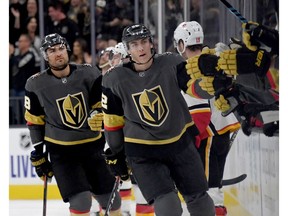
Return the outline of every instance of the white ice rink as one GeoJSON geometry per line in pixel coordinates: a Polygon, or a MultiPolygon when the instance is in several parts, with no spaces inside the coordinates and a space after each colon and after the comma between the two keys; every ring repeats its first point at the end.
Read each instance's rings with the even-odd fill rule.
{"type": "MultiPolygon", "coordinates": [[[[37,200],[10,200],[9,203],[9,216],[39,216],[43,215],[43,201],[37,200]]],[[[65,203],[60,200],[47,200],[46,216],[69,216],[69,204],[65,203]]],[[[183,205],[183,216],[187,216],[190,214],[188,214],[184,204],[183,205]]],[[[133,209],[134,207],[134,211],[131,212],[131,216],[135,216],[135,208],[135,203],[133,203],[131,209],[133,209]]]]}

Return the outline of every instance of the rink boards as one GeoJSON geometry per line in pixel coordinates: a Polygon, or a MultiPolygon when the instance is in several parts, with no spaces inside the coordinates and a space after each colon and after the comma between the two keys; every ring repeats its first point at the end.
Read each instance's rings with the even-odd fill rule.
{"type": "MultiPolygon", "coordinates": [[[[229,214],[235,216],[245,215],[248,216],[263,215],[261,216],[279,215],[279,137],[268,138],[262,134],[254,133],[248,137],[240,131],[237,136],[228,155],[225,170],[224,179],[232,178],[244,173],[247,173],[247,178],[242,182],[238,184],[224,187],[225,199],[225,205],[227,206],[229,214]]],[[[10,200],[23,199],[43,199],[43,182],[37,176],[30,162],[29,157],[30,153],[33,149],[30,139],[29,133],[26,128],[9,129],[9,149],[10,153],[9,162],[9,196],[10,200]]],[[[56,185],[54,177],[48,188],[48,199],[61,199],[59,191],[56,185]]]]}

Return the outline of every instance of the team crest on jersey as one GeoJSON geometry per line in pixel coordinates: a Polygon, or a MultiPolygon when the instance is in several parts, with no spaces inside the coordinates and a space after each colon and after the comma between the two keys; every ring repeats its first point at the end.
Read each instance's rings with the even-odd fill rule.
{"type": "Polygon", "coordinates": [[[71,128],[76,129],[80,128],[86,120],[87,116],[87,114],[84,97],[82,92],[79,93],[71,95],[69,94],[65,97],[58,99],[57,98],[57,103],[59,111],[63,124],[71,128]]]}
{"type": "Polygon", "coordinates": [[[164,122],[167,117],[169,113],[169,111],[161,86],[157,86],[153,88],[148,90],[146,88],[143,92],[137,93],[132,95],[134,102],[137,108],[138,113],[142,121],[152,126],[160,126],[164,122]]]}

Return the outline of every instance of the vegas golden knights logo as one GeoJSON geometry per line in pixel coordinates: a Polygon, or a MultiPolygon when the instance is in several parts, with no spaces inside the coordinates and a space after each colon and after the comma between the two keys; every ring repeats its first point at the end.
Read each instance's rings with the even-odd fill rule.
{"type": "Polygon", "coordinates": [[[169,110],[165,99],[162,90],[160,86],[155,86],[157,87],[147,90],[146,88],[143,92],[134,94],[132,96],[135,104],[137,108],[138,113],[142,121],[152,126],[160,126],[164,122],[167,117],[169,113],[169,110]]]}
{"type": "Polygon", "coordinates": [[[85,101],[82,93],[79,93],[71,95],[69,94],[65,97],[58,99],[57,98],[57,103],[59,111],[63,124],[71,128],[76,129],[80,128],[86,120],[87,114],[85,103],[85,101]]]}

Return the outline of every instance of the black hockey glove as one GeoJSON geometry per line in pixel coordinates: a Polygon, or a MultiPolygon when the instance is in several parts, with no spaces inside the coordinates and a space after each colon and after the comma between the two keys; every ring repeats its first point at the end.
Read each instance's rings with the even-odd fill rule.
{"type": "Polygon", "coordinates": [[[129,179],[129,174],[128,167],[126,161],[126,157],[124,153],[124,151],[122,151],[114,155],[109,147],[104,153],[104,156],[110,170],[114,176],[120,176],[120,178],[124,181],[125,181],[129,179]]]}
{"type": "Polygon", "coordinates": [[[221,53],[220,54],[220,58],[218,61],[218,66],[228,75],[234,75],[243,74],[256,73],[258,76],[263,77],[265,76],[270,66],[271,59],[267,52],[264,50],[259,49],[255,51],[252,51],[245,47],[243,47],[238,49],[226,50],[221,53]]]}
{"type": "Polygon", "coordinates": [[[254,22],[250,22],[246,23],[242,24],[243,31],[242,35],[243,41],[248,48],[253,51],[255,51],[260,48],[265,50],[270,53],[274,54],[279,55],[279,33],[278,31],[273,29],[269,29],[269,28],[254,22]]]}
{"type": "Polygon", "coordinates": [[[35,150],[33,150],[30,155],[30,160],[32,164],[33,167],[34,165],[37,175],[43,180],[44,180],[44,176],[48,177],[48,181],[52,181],[51,180],[54,174],[53,173],[52,166],[49,160],[48,159],[48,153],[39,153],[35,150]]]}

